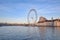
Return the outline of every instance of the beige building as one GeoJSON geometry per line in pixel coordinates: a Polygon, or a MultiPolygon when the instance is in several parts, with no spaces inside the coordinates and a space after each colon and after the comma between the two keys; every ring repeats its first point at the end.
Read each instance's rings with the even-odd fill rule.
{"type": "Polygon", "coordinates": [[[60,19],[53,19],[53,18],[50,20],[45,19],[47,18],[41,17],[40,17],[38,22],[37,25],[40,26],[60,26],[60,19]]]}

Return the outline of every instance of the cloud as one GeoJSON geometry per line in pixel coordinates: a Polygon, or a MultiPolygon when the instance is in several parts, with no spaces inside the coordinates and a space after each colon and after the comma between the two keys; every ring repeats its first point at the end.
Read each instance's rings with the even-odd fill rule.
{"type": "MultiPolygon", "coordinates": [[[[36,9],[38,16],[41,16],[41,15],[49,17],[50,16],[50,14],[53,14],[51,16],[56,16],[57,17],[57,16],[60,16],[59,13],[60,13],[60,0],[0,0],[0,17],[2,18],[3,17],[3,19],[0,20],[3,22],[2,20],[6,21],[6,20],[10,22],[12,21],[12,22],[15,22],[15,21],[13,21],[14,20],[16,19],[16,22],[18,22],[21,19],[22,22],[23,22],[23,20],[27,20],[26,18],[27,18],[28,13],[29,13],[30,9],[33,9],[33,8],[36,9]],[[10,18],[12,18],[11,20],[10,18]],[[8,18],[5,17],[8,17],[8,18]],[[46,15],[46,14],[48,14],[46,15]],[[21,18],[19,19],[19,18],[21,18]],[[6,19],[5,18],[6,18],[6,19]],[[9,19],[8,19],[9,18],[9,19]],[[15,19],[14,18],[15,18],[15,19]],[[16,18],[17,18],[17,19],[16,18]]],[[[25,22],[25,21],[24,21],[25,22]]]]}

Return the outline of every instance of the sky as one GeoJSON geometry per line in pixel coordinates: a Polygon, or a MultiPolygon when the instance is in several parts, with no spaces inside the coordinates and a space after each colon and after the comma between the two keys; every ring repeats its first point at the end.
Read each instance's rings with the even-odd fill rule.
{"type": "Polygon", "coordinates": [[[52,16],[54,19],[59,17],[60,19],[60,0],[0,0],[0,23],[3,23],[1,22],[6,23],[27,23],[27,16],[29,12],[31,9],[35,9],[37,11],[37,15],[38,19],[37,17],[38,20],[40,16],[41,17],[42,16],[48,19],[51,19],[52,16]]]}

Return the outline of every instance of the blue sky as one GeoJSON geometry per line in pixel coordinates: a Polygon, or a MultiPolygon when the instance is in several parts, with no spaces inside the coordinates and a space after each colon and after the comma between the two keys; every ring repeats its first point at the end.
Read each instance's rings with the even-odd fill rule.
{"type": "Polygon", "coordinates": [[[27,21],[27,16],[30,9],[36,9],[38,17],[42,16],[48,18],[46,19],[50,19],[52,17],[56,18],[60,17],[60,0],[0,0],[0,22],[4,22],[5,24],[5,22],[14,23],[26,23],[27,21]]]}

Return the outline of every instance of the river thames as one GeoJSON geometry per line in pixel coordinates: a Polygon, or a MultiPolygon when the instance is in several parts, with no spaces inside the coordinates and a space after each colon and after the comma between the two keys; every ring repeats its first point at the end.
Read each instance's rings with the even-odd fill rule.
{"type": "Polygon", "coordinates": [[[32,27],[26,26],[28,27],[24,26],[3,26],[1,27],[0,28],[0,40],[60,40],[60,27],[32,27]]]}

